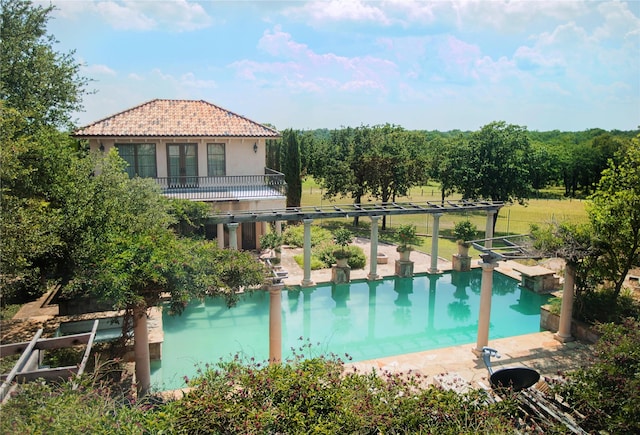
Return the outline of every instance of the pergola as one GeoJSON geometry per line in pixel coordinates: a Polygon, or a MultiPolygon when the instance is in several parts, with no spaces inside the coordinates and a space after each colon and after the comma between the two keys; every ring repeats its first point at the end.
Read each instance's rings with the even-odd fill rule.
{"type": "MultiPolygon", "coordinates": [[[[255,222],[275,222],[277,234],[281,232],[281,221],[302,221],[304,225],[304,273],[301,286],[306,287],[314,285],[311,279],[311,225],[315,219],[359,217],[366,217],[371,219],[371,242],[370,261],[368,279],[372,280],[380,279],[377,273],[377,261],[378,227],[379,219],[384,216],[418,214],[428,214],[433,216],[433,223],[430,273],[437,273],[439,219],[445,213],[455,213],[479,211],[487,212],[485,234],[489,248],[493,235],[493,217],[505,203],[498,201],[473,201],[462,200],[456,201],[425,202],[353,204],[324,206],[314,206],[266,210],[238,211],[210,215],[207,219],[208,224],[218,224],[218,234],[222,233],[225,224],[229,231],[230,248],[237,249],[237,228],[240,223],[255,222]]],[[[224,239],[218,238],[219,247],[223,247],[224,239]]]]}
{"type": "MultiPolygon", "coordinates": [[[[514,259],[537,259],[541,258],[540,254],[532,251],[527,243],[516,244],[511,240],[518,239],[524,241],[529,238],[528,234],[494,238],[490,241],[500,241],[500,246],[492,247],[493,243],[487,244],[487,239],[477,240],[472,241],[473,247],[480,251],[482,272],[480,304],[477,341],[476,346],[473,350],[476,355],[481,356],[483,347],[488,345],[489,324],[490,320],[493,273],[498,261],[514,259]]],[[[559,327],[555,339],[564,343],[574,339],[571,334],[572,312],[574,293],[576,268],[568,262],[565,267],[562,302],[559,327]]]]}

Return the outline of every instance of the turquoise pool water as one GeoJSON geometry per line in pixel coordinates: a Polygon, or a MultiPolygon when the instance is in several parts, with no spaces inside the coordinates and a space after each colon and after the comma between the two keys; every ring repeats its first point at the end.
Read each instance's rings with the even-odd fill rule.
{"type": "MultiPolygon", "coordinates": [[[[410,278],[392,278],[373,282],[365,281],[339,285],[323,284],[312,288],[282,292],[282,327],[283,359],[291,354],[291,347],[299,348],[308,339],[312,346],[311,356],[333,353],[341,357],[347,353],[356,361],[476,342],[481,272],[477,269],[470,272],[453,272],[440,275],[427,275],[410,278]]],[[[196,375],[197,367],[239,354],[261,361],[268,360],[269,292],[256,292],[243,298],[238,305],[229,309],[222,300],[213,298],[190,304],[182,316],[163,315],[164,340],[162,361],[152,363],[152,380],[154,387],[161,389],[184,387],[183,377],[196,375]]],[[[494,271],[491,319],[489,338],[493,339],[525,334],[539,331],[540,307],[548,299],[520,287],[517,281],[494,271]]]]}

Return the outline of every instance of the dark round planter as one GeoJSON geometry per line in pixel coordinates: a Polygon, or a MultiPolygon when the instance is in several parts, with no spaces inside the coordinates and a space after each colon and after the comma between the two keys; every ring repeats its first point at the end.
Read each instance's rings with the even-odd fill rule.
{"type": "Polygon", "coordinates": [[[514,368],[507,368],[499,370],[493,373],[490,378],[490,382],[493,389],[506,389],[510,388],[514,391],[520,391],[523,389],[528,388],[535,384],[539,381],[540,377],[539,373],[532,369],[524,367],[518,367],[514,368]]]}

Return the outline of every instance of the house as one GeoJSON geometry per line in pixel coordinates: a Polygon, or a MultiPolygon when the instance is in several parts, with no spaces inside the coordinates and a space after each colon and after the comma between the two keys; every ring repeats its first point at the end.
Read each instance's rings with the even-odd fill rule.
{"type": "MultiPolygon", "coordinates": [[[[202,100],[177,100],[155,99],[100,120],[78,129],[73,136],[88,141],[90,150],[107,152],[114,147],[128,164],[127,171],[130,177],[152,177],[160,186],[165,196],[209,203],[213,213],[276,209],[286,207],[286,185],[283,174],[265,167],[266,141],[280,137],[279,132],[232,112],[202,100]]],[[[231,232],[221,224],[208,226],[207,238],[218,239],[218,246],[238,246],[244,249],[259,249],[259,238],[265,231],[265,223],[242,223],[231,232]],[[229,244],[229,233],[237,237],[236,243],[229,244]]]]}

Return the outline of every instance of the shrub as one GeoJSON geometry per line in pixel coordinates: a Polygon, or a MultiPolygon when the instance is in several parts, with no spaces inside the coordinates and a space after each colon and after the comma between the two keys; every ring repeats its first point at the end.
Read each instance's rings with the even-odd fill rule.
{"type": "Polygon", "coordinates": [[[397,228],[395,234],[399,242],[399,246],[397,248],[398,252],[402,252],[408,250],[412,250],[411,245],[419,242],[417,235],[417,229],[415,225],[408,224],[402,225],[397,228]]]}
{"type": "Polygon", "coordinates": [[[567,382],[555,387],[555,392],[563,397],[568,403],[585,416],[585,420],[580,424],[588,433],[640,433],[640,375],[640,320],[627,319],[621,324],[604,324],[598,327],[602,335],[595,347],[593,364],[587,368],[578,370],[567,375],[567,382]]]}
{"type": "Polygon", "coordinates": [[[614,322],[619,323],[628,317],[640,319],[640,304],[629,291],[623,291],[617,297],[613,289],[600,289],[596,290],[584,291],[577,294],[575,304],[574,317],[580,320],[590,324],[614,322]]]}
{"type": "Polygon", "coordinates": [[[274,232],[270,232],[261,236],[260,241],[260,245],[261,249],[266,250],[272,250],[276,252],[280,252],[283,241],[283,236],[279,235],[274,232]]]}
{"type": "Polygon", "coordinates": [[[487,404],[485,391],[475,391],[463,396],[431,386],[423,388],[423,378],[418,374],[360,373],[346,372],[341,361],[334,358],[318,357],[306,360],[297,357],[284,364],[268,365],[252,362],[244,364],[238,359],[211,367],[190,383],[194,387],[180,400],[167,405],[166,412],[173,416],[177,433],[453,433],[512,433],[514,429],[510,422],[507,404],[487,404]]]}
{"type": "MultiPolygon", "coordinates": [[[[314,250],[314,256],[324,265],[320,268],[328,268],[336,263],[336,246],[332,244],[324,244],[314,250]]],[[[366,257],[362,248],[358,246],[349,246],[344,249],[347,253],[344,258],[348,258],[348,264],[351,269],[361,269],[365,267],[366,263],[366,257]]]]}
{"type": "Polygon", "coordinates": [[[453,232],[454,237],[459,244],[469,247],[471,245],[468,243],[463,243],[472,240],[476,237],[477,232],[477,228],[469,219],[457,222],[454,227],[453,232]]]}
{"type": "MultiPolygon", "coordinates": [[[[295,226],[288,226],[283,233],[283,244],[291,246],[300,247],[304,246],[304,225],[297,225],[295,226]]],[[[325,241],[329,241],[333,240],[333,235],[329,230],[316,226],[311,225],[311,246],[313,247],[318,245],[325,241]]]]}

